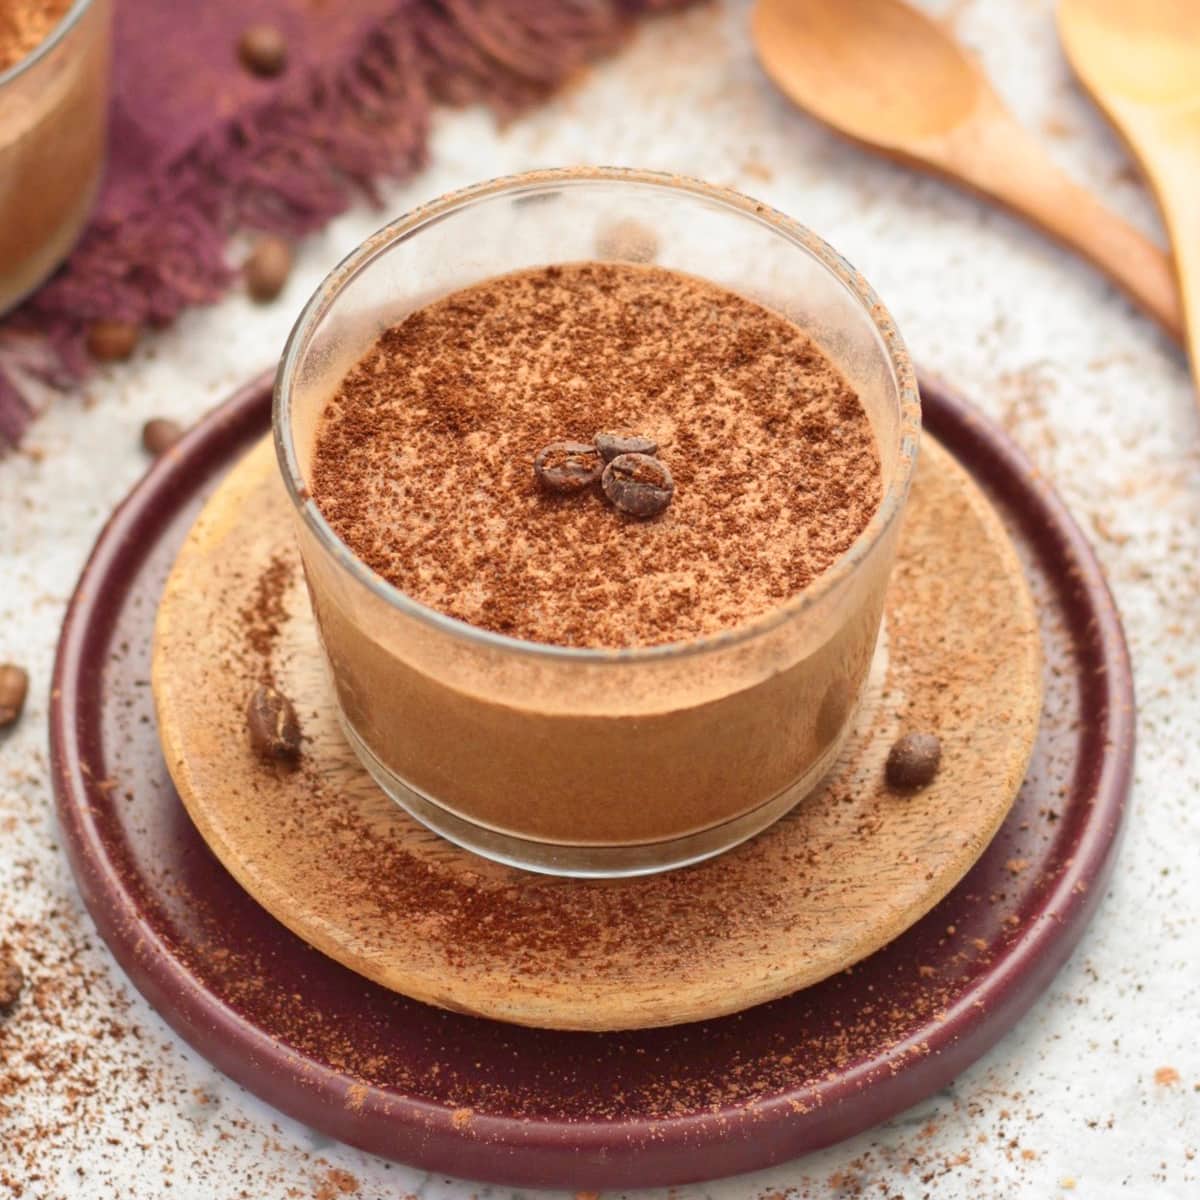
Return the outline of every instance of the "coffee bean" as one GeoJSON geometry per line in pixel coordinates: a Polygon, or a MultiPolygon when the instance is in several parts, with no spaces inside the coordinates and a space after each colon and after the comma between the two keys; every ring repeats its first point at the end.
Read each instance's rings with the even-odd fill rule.
{"type": "Polygon", "coordinates": [[[604,462],[594,445],[567,441],[549,444],[540,450],[534,460],[534,470],[539,483],[549,491],[562,494],[579,493],[596,483],[604,469],[604,462]]]}
{"type": "Polygon", "coordinates": [[[133,322],[105,319],[94,321],[89,327],[86,338],[86,344],[89,354],[99,362],[113,362],[127,360],[132,354],[137,345],[140,335],[140,327],[133,322]]]}
{"type": "Polygon", "coordinates": [[[275,27],[265,24],[258,24],[246,27],[238,43],[238,55],[243,65],[254,74],[263,77],[273,77],[279,75],[287,66],[287,43],[281,31],[275,27]]]}
{"type": "Polygon", "coordinates": [[[163,418],[153,418],[144,424],[141,437],[143,447],[147,452],[156,457],[172,447],[182,436],[184,431],[177,422],[163,418]]]}
{"type": "Polygon", "coordinates": [[[23,668],[11,663],[0,664],[0,728],[13,724],[20,716],[24,705],[28,689],[28,674],[23,668]]]}
{"type": "Polygon", "coordinates": [[[292,266],[292,248],[286,240],[276,236],[266,235],[258,239],[243,266],[243,271],[248,293],[257,303],[269,302],[277,297],[287,282],[292,266]]]}
{"type": "Polygon", "coordinates": [[[631,516],[645,518],[657,515],[665,510],[673,498],[674,484],[669,468],[659,460],[646,454],[630,453],[618,456],[605,467],[602,478],[603,491],[616,508],[631,516]]]}
{"type": "Polygon", "coordinates": [[[912,789],[923,787],[933,779],[939,768],[941,756],[941,742],[935,735],[927,733],[911,733],[899,738],[889,752],[886,767],[886,776],[888,783],[897,788],[912,789]]]}
{"type": "Polygon", "coordinates": [[[294,764],[300,755],[301,741],[299,725],[293,705],[283,694],[273,687],[263,684],[251,695],[247,707],[247,726],[251,748],[262,760],[294,764]]]}
{"type": "Polygon", "coordinates": [[[16,964],[5,956],[0,953],[0,1012],[7,1012],[13,1008],[19,998],[24,986],[24,977],[22,972],[16,964]]]}
{"type": "Polygon", "coordinates": [[[635,435],[628,436],[607,432],[597,434],[594,439],[594,444],[606,464],[622,454],[640,454],[654,456],[658,451],[658,444],[651,439],[635,435]]]}

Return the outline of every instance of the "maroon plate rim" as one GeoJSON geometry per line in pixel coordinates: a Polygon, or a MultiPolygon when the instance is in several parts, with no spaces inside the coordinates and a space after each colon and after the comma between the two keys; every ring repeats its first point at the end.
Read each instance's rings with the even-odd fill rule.
{"type": "Polygon", "coordinates": [[[136,900],[112,864],[92,806],[95,784],[84,765],[99,736],[83,693],[103,669],[104,634],[111,625],[105,584],[140,559],[155,510],[168,504],[182,465],[201,475],[267,430],[270,379],[256,379],[198,423],[171,451],[155,462],[110,518],[98,538],[67,610],[54,670],[50,717],[52,773],[64,843],[83,898],[101,935],[140,991],[186,1041],[242,1085],[290,1116],[365,1150],[397,1157],[397,1128],[412,1132],[401,1157],[419,1167],[508,1184],[604,1187],[677,1183],[761,1168],[860,1132],[936,1091],[993,1046],[1026,1011],[1066,960],[1098,904],[1115,857],[1133,768],[1135,709],[1129,656],[1117,611],[1091,547],[1059,498],[1002,430],[941,383],[925,376],[921,382],[926,426],[987,490],[1020,497],[1008,513],[1039,557],[1054,564],[1058,599],[1077,634],[1081,700],[1089,719],[1078,737],[1086,745],[1072,786],[1093,796],[1090,818],[1073,855],[1001,954],[948,1011],[918,1029],[911,1038],[812,1086],[721,1110],[652,1120],[621,1118],[583,1122],[474,1113],[468,1138],[452,1109],[373,1087],[291,1050],[206,990],[163,940],[142,922],[136,900]],[[803,1096],[803,1129],[796,1116],[803,1096]],[[496,1146],[508,1156],[497,1166],[496,1146]]]}

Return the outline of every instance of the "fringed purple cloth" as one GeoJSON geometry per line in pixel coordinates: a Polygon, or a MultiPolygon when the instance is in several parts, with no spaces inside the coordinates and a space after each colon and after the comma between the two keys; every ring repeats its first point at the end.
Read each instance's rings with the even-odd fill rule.
{"type": "Polygon", "coordinates": [[[363,193],[371,197],[373,180],[408,177],[424,163],[431,104],[484,102],[508,116],[549,93],[584,63],[617,47],[632,20],[646,11],[681,7],[693,0],[343,0],[210,0],[188,5],[153,0],[117,0],[109,165],[102,195],[89,229],[66,265],[0,326],[0,443],[16,444],[35,413],[24,377],[65,388],[86,374],[89,364],[84,345],[88,324],[103,317],[162,327],[188,306],[216,301],[233,281],[224,246],[232,230],[253,228],[293,237],[317,229],[363,193]],[[276,25],[288,38],[288,69],[274,80],[255,77],[238,63],[236,43],[249,22],[276,25]]]}

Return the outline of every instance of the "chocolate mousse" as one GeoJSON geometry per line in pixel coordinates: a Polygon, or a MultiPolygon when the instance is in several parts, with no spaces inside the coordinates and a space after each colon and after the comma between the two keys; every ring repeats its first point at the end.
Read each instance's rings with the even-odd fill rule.
{"type": "Polygon", "coordinates": [[[90,0],[67,30],[72,0],[0,0],[0,314],[37,286],[67,254],[81,232],[97,193],[104,157],[107,104],[111,0],[90,0]],[[62,30],[55,45],[47,46],[62,30]]]}
{"type": "Polygon", "coordinates": [[[39,46],[59,23],[71,5],[71,0],[0,0],[0,73],[17,64],[39,46]]]}
{"type": "Polygon", "coordinates": [[[427,824],[470,847],[541,869],[609,873],[676,865],[734,845],[787,811],[830,767],[846,734],[874,652],[896,525],[824,590],[812,586],[856,542],[880,505],[885,474],[871,418],[843,374],[799,325],[745,297],[696,278],[645,264],[580,262],[497,276],[433,301],[389,325],[340,370],[326,341],[295,405],[305,483],[301,505],[312,504],[359,561],[424,607],[467,623],[458,629],[412,612],[347,565],[303,519],[298,528],[312,602],[348,737],[377,782],[427,824]],[[476,636],[480,629],[519,640],[496,643],[476,636]]]}
{"type": "Polygon", "coordinates": [[[818,578],[860,535],[881,500],[881,472],[874,432],[859,399],[832,362],[796,324],[748,299],[704,281],[652,266],[579,262],[494,278],[423,307],[385,332],[330,398],[318,431],[311,475],[312,496],[338,535],[373,570],[417,601],[474,626],[528,641],[572,647],[629,648],[685,641],[732,629],[777,607],[818,578]],[[571,473],[568,486],[546,485],[547,470],[571,473]]]}

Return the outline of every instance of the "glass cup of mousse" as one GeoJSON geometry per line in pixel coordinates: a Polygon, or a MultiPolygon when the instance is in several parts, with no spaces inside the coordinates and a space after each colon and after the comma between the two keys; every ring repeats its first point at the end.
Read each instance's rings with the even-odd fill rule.
{"type": "Polygon", "coordinates": [[[81,233],[96,200],[105,158],[111,39],[111,0],[63,0],[58,16],[54,3],[22,6],[19,1],[6,16],[0,3],[0,314],[8,310],[39,286],[68,255],[81,233]],[[4,48],[21,50],[22,56],[11,62],[4,48]]]}
{"type": "MultiPolygon", "coordinates": [[[[920,437],[920,405],[912,363],[890,317],[866,281],[820,238],[781,214],[733,191],[677,176],[613,168],[531,172],[452,193],[410,213],[369,238],[326,278],[303,311],[289,338],[275,381],[274,437],[319,634],[344,729],[359,759],[385,792],[423,824],[475,853],[523,868],[574,876],[623,876],[675,868],[718,854],[771,825],[811,791],[835,761],[861,700],[878,638],[884,599],[920,437]],[[507,274],[624,256],[711,284],[761,305],[800,327],[857,395],[878,454],[878,500],[853,542],[808,584],[746,620],[694,637],[647,645],[551,644],[482,627],[421,602],[380,575],[339,536],[314,494],[314,462],[323,419],[344,378],[388,329],[441,298],[507,274]]],[[[546,442],[581,431],[546,429],[546,442]]],[[[384,426],[365,437],[396,436],[384,426]]]]}

